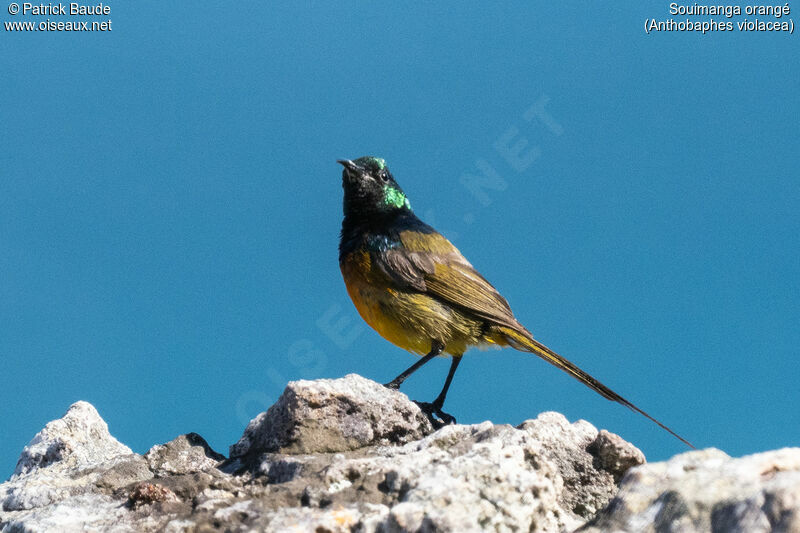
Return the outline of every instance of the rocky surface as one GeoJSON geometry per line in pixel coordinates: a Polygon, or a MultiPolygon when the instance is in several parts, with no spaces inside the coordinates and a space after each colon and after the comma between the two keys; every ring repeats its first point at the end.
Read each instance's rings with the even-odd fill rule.
{"type": "Polygon", "coordinates": [[[612,531],[637,533],[656,532],[733,532],[760,533],[767,532],[800,533],[800,448],[787,448],[733,459],[717,449],[712,449],[683,453],[665,462],[653,463],[635,468],[623,479],[618,495],[611,501],[610,505],[580,531],[595,533],[612,531]]]}
{"type": "Polygon", "coordinates": [[[416,440],[432,432],[431,424],[419,408],[402,393],[393,394],[380,384],[354,375],[350,375],[342,379],[291,382],[276,403],[249,423],[242,437],[230,450],[231,458],[247,456],[253,450],[257,453],[266,452],[281,452],[287,454],[348,451],[379,444],[401,444],[416,440]]]}
{"type": "Polygon", "coordinates": [[[800,450],[785,450],[734,460],[713,449],[680,455],[667,462],[643,465],[644,457],[633,445],[582,420],[571,424],[559,413],[544,413],[516,428],[488,423],[446,426],[435,432],[418,407],[403,394],[352,374],[337,380],[291,382],[275,405],[252,421],[226,458],[214,451],[199,435],[187,433],[140,456],[114,439],[95,409],[84,401],[74,404],[62,418],[49,423],[24,449],[12,477],[0,486],[0,532],[66,531],[314,531],[319,532],[476,531],[632,531],[798,531],[800,450]]]}

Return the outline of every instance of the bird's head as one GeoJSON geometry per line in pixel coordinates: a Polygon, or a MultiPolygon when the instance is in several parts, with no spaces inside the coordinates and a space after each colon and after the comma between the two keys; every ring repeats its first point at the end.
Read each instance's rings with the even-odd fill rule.
{"type": "Polygon", "coordinates": [[[344,214],[356,216],[378,216],[403,211],[410,211],[410,203],[405,194],[394,179],[384,160],[378,157],[366,156],[353,160],[337,160],[343,166],[344,214]]]}

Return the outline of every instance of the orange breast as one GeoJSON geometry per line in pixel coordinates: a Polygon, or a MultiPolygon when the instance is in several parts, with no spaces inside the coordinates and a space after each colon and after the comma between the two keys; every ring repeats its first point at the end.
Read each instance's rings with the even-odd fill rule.
{"type": "Polygon", "coordinates": [[[417,353],[427,353],[430,349],[430,337],[418,328],[411,326],[407,320],[402,320],[401,315],[410,302],[407,301],[411,295],[401,294],[388,285],[388,281],[383,273],[373,271],[369,253],[364,250],[346,255],[340,266],[348,293],[357,310],[366,323],[387,340],[400,348],[417,353]]]}

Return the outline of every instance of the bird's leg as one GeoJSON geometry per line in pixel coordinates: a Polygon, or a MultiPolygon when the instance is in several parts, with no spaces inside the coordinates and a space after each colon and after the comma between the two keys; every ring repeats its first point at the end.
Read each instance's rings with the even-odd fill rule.
{"type": "Polygon", "coordinates": [[[451,365],[449,371],[442,389],[438,397],[434,401],[432,405],[439,409],[443,406],[445,399],[453,378],[457,368],[461,362],[462,356],[452,356],[451,365]]]}
{"type": "Polygon", "coordinates": [[[404,371],[390,382],[383,385],[391,389],[397,390],[404,381],[407,378],[417,370],[436,356],[440,355],[444,348],[444,345],[437,341],[433,340],[431,344],[431,351],[421,359],[404,371]]]}
{"type": "Polygon", "coordinates": [[[432,403],[422,402],[415,402],[420,407],[422,411],[428,414],[429,418],[436,429],[445,425],[456,423],[456,419],[451,415],[446,413],[441,410],[454,375],[458,366],[461,361],[462,355],[454,355],[451,361],[451,365],[443,387],[439,395],[432,403]],[[433,417],[434,414],[438,419],[433,417]]]}

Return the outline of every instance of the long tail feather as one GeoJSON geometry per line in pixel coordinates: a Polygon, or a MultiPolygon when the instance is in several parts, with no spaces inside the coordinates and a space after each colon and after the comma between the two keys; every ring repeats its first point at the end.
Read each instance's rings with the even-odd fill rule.
{"type": "Polygon", "coordinates": [[[571,375],[606,398],[621,404],[646,417],[691,448],[696,449],[693,445],[664,424],[616,393],[565,358],[551,350],[531,337],[509,327],[500,327],[499,329],[505,336],[510,345],[517,349],[533,353],[571,375]]]}

